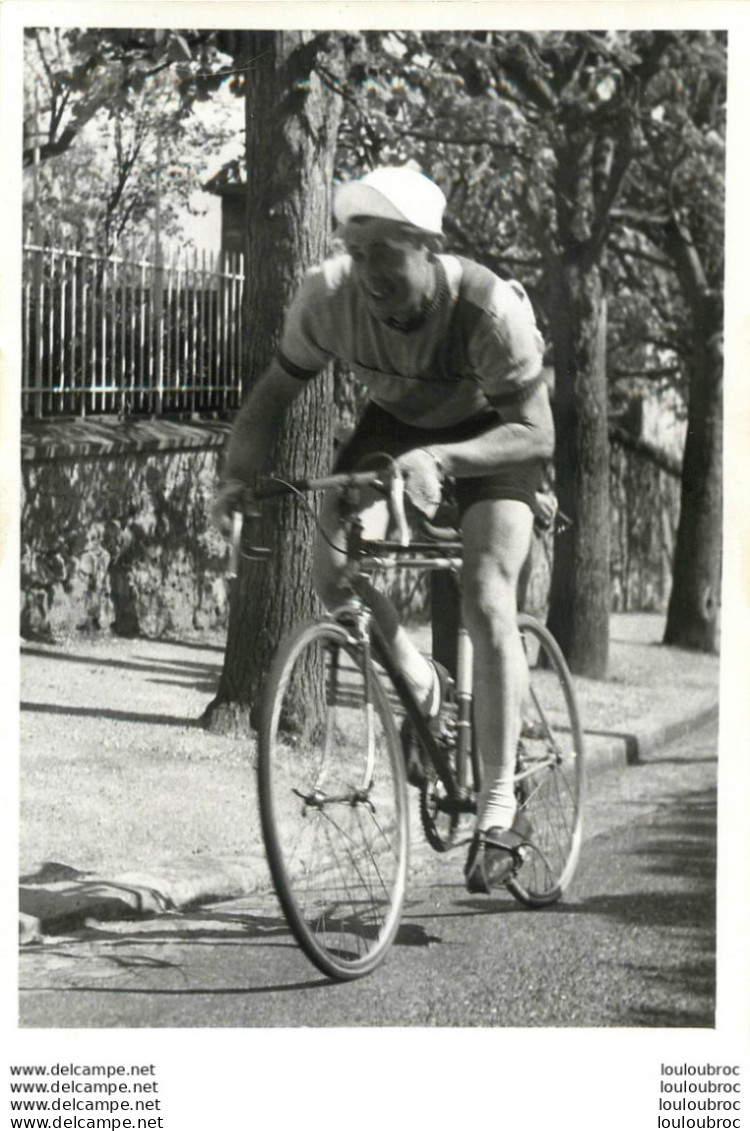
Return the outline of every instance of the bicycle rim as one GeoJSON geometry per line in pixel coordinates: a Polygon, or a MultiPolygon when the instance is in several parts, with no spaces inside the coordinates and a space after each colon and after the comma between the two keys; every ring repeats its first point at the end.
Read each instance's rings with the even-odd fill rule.
{"type": "Polygon", "coordinates": [[[573,878],[581,847],[584,782],[584,742],[570,674],[559,646],[546,628],[534,618],[522,614],[518,620],[530,670],[530,693],[524,706],[517,769],[516,790],[520,808],[532,824],[531,844],[523,849],[523,864],[507,885],[515,897],[528,906],[542,906],[558,900],[573,878]]]}
{"type": "Polygon", "coordinates": [[[316,622],[305,626],[282,646],[269,675],[259,747],[259,792],[263,835],[275,889],[294,936],[311,961],[328,976],[347,980],[369,973],[382,961],[398,930],[405,889],[408,843],[406,790],[397,731],[381,684],[371,667],[366,670],[361,650],[343,627],[331,622],[316,622]]]}

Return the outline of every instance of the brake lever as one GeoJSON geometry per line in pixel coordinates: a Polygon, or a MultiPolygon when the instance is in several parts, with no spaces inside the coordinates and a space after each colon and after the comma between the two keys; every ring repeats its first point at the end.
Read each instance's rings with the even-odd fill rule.
{"type": "Polygon", "coordinates": [[[249,531],[245,531],[244,522],[245,518],[258,519],[261,515],[260,511],[254,506],[249,510],[236,510],[232,512],[232,527],[228,539],[229,554],[226,575],[229,580],[235,579],[238,575],[240,558],[256,561],[267,561],[271,555],[271,547],[257,545],[248,543],[248,537],[252,538],[252,527],[249,531]],[[243,545],[243,534],[246,538],[243,545]]]}
{"type": "Polygon", "coordinates": [[[239,565],[240,550],[240,546],[244,517],[243,513],[238,510],[232,511],[232,527],[229,539],[229,557],[226,574],[229,579],[233,579],[237,577],[239,565]]]}

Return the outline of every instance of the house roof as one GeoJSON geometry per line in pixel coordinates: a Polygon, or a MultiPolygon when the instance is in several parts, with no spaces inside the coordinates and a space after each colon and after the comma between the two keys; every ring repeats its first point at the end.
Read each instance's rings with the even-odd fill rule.
{"type": "Polygon", "coordinates": [[[242,169],[240,160],[236,159],[225,165],[203,185],[204,191],[221,197],[241,195],[246,191],[247,183],[242,177],[242,169]]]}

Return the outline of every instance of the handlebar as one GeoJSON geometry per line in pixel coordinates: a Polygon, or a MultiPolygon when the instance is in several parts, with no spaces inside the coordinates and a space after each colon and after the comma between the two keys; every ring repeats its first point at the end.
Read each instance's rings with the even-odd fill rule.
{"type": "MultiPolygon", "coordinates": [[[[287,480],[272,476],[263,478],[253,487],[248,487],[245,504],[242,509],[233,511],[229,548],[228,576],[233,579],[237,575],[240,553],[240,539],[245,515],[258,517],[257,501],[293,494],[301,494],[335,488],[348,493],[364,488],[372,489],[387,497],[391,524],[398,546],[407,547],[410,541],[410,533],[404,507],[404,475],[397,467],[393,466],[385,470],[338,473],[320,477],[309,477],[287,480]]],[[[266,557],[271,552],[257,546],[252,552],[259,558],[266,557]]]]}
{"type": "MultiPolygon", "coordinates": [[[[339,473],[318,477],[307,477],[287,480],[274,476],[263,477],[253,488],[247,487],[245,506],[233,513],[229,550],[228,577],[237,577],[243,520],[245,515],[259,517],[256,502],[291,494],[302,494],[335,488],[344,493],[364,488],[373,489],[387,498],[393,539],[383,544],[383,548],[409,547],[411,538],[405,510],[404,476],[397,466],[392,465],[385,469],[339,473]]],[[[436,549],[452,550],[460,545],[460,538],[454,527],[437,527],[420,514],[418,527],[420,536],[436,549]]],[[[564,533],[573,523],[555,504],[552,513],[545,519],[536,516],[535,528],[540,532],[548,530],[555,534],[564,533]]],[[[252,556],[258,559],[268,558],[271,551],[264,547],[252,547],[252,556]]],[[[419,549],[429,548],[423,543],[419,543],[419,549]]]]}

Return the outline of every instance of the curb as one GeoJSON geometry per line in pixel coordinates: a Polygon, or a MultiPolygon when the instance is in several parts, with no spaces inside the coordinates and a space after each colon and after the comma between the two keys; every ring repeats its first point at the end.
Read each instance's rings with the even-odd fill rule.
{"type": "Polygon", "coordinates": [[[644,763],[648,758],[659,747],[685,736],[691,731],[719,719],[719,704],[717,702],[708,706],[672,719],[656,722],[646,719],[635,725],[630,732],[600,732],[584,731],[587,748],[587,771],[588,775],[619,766],[623,768],[644,763]]]}
{"type": "MultiPolygon", "coordinates": [[[[128,873],[112,878],[73,870],[53,863],[45,864],[37,876],[23,877],[19,887],[19,945],[41,943],[46,935],[63,933],[84,927],[89,920],[126,920],[196,907],[213,901],[233,899],[262,890],[267,873],[265,858],[259,855],[242,863],[218,864],[201,874],[179,877],[157,877],[141,873],[128,873]]],[[[658,723],[645,720],[628,732],[586,733],[588,751],[587,772],[589,776],[609,770],[643,764],[656,749],[718,718],[719,707],[716,703],[692,713],[658,723]]]]}
{"type": "Polygon", "coordinates": [[[632,736],[633,741],[628,752],[628,764],[635,764],[647,760],[648,756],[654,752],[655,748],[686,736],[691,731],[718,720],[719,716],[719,704],[715,703],[692,714],[644,729],[641,733],[632,736]]]}

